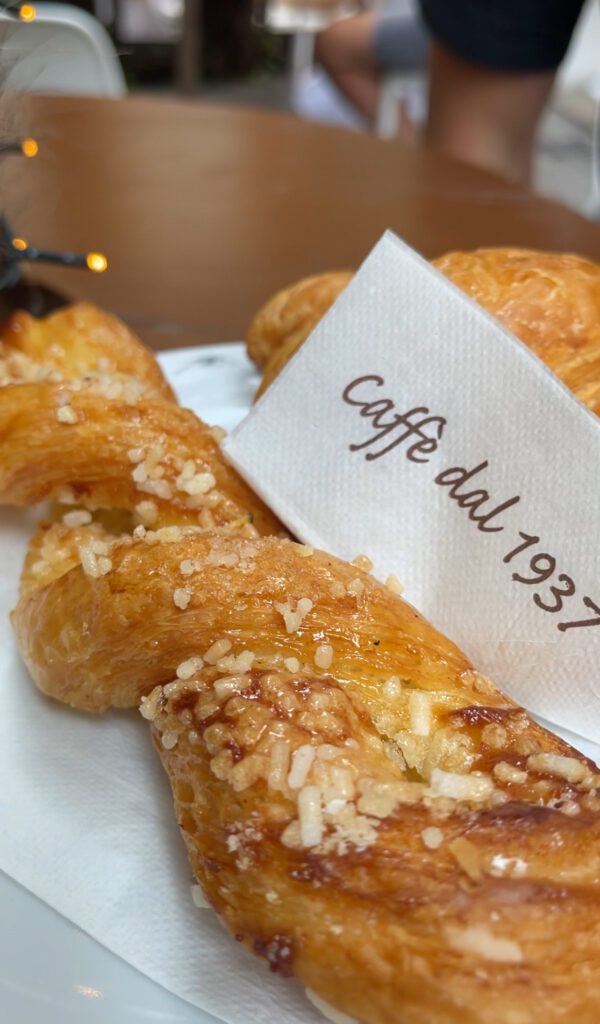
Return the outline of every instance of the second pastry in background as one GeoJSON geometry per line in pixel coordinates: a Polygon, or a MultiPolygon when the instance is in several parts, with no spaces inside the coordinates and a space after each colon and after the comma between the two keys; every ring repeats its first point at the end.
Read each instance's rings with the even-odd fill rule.
{"type": "MultiPolygon", "coordinates": [[[[580,256],[507,248],[448,253],[432,261],[433,265],[490,313],[546,363],[583,403],[596,413],[600,413],[600,266],[580,256]]],[[[265,371],[256,397],[265,391],[305,340],[351,279],[351,274],[332,273],[304,280],[278,293],[263,306],[254,319],[248,332],[248,353],[265,371]],[[256,358],[256,352],[262,352],[262,362],[256,358]],[[294,315],[284,315],[288,307],[294,315]]]]}

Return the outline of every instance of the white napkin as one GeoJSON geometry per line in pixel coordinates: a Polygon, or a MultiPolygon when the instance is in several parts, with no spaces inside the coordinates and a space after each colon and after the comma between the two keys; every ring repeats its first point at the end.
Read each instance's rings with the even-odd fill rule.
{"type": "Polygon", "coordinates": [[[386,234],[307,342],[226,443],[225,451],[240,471],[301,540],[349,559],[366,552],[381,579],[394,572],[404,585],[406,598],[469,654],[476,665],[530,710],[595,742],[600,738],[600,423],[530,351],[394,235],[386,234]],[[421,428],[429,443],[414,433],[403,441],[400,417],[412,410],[412,424],[432,416],[421,428]],[[557,604],[552,591],[576,590],[559,611],[543,610],[557,604]],[[468,481],[451,493],[459,467],[472,472],[468,481]],[[595,618],[596,626],[557,626],[595,618]],[[458,506],[468,496],[479,508],[458,506]],[[490,517],[479,525],[468,516],[490,517]],[[585,607],[589,597],[597,610],[585,607]]]}
{"type": "MultiPolygon", "coordinates": [[[[322,1024],[322,1017],[308,1003],[300,986],[272,976],[264,963],[241,948],[222,929],[212,911],[194,907],[191,895],[192,875],[175,820],[169,786],[150,741],[148,726],[136,712],[110,713],[98,718],[77,713],[39,695],[21,664],[7,616],[16,603],[18,580],[28,538],[39,513],[3,509],[0,513],[0,677],[2,684],[2,712],[0,716],[0,868],[120,957],[175,994],[232,1024],[322,1024]]],[[[164,361],[180,394],[188,399],[192,388],[208,397],[204,405],[211,419],[219,410],[228,426],[240,417],[239,402],[247,403],[255,382],[250,366],[240,356],[240,347],[171,354],[164,361]]]]}

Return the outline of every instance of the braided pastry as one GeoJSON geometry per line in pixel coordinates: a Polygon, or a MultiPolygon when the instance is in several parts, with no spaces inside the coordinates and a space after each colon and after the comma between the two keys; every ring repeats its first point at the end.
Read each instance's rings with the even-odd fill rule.
{"type": "MultiPolygon", "coordinates": [[[[173,788],[177,816],[195,874],[228,931],[284,975],[294,974],[312,991],[315,1002],[370,1024],[554,1024],[596,1024],[600,1011],[600,776],[594,764],[538,725],[475,670],[462,653],[401,599],[393,577],[387,587],[370,578],[365,561],[353,565],[281,537],[267,536],[268,518],[210,528],[190,521],[172,504],[170,524],[116,530],[108,514],[77,510],[39,528],[29,551],[13,621],[20,649],[41,690],[86,711],[140,705],[173,788]]],[[[86,499],[93,493],[77,479],[81,463],[64,460],[64,482],[86,499]]],[[[231,474],[215,446],[201,472],[231,474]]],[[[11,401],[12,386],[0,390],[0,404],[11,401]]],[[[113,492],[104,486],[98,493],[108,505],[113,492]]],[[[121,489],[122,509],[132,504],[121,489]]],[[[258,501],[247,491],[249,509],[258,501]]]]}
{"type": "MultiPolygon", "coordinates": [[[[600,266],[576,255],[547,253],[518,249],[480,249],[472,252],[451,252],[432,261],[433,265],[487,310],[539,356],[580,400],[596,413],[600,413],[600,266]]],[[[319,301],[313,301],[311,291],[304,288],[306,282],[301,282],[277,294],[264,305],[249,328],[248,351],[255,358],[254,352],[269,352],[257,397],[267,389],[346,285],[351,276],[333,273],[319,277],[319,301]],[[290,326],[280,314],[289,302],[295,310],[294,297],[299,290],[304,299],[290,326]]]]}

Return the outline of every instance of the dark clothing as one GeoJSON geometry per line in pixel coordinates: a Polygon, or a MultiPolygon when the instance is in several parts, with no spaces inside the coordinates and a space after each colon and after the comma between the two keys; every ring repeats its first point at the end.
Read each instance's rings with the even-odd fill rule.
{"type": "Polygon", "coordinates": [[[565,55],[584,0],[420,0],[422,16],[433,38],[445,48],[464,60],[492,69],[519,72],[556,70],[565,55]]]}

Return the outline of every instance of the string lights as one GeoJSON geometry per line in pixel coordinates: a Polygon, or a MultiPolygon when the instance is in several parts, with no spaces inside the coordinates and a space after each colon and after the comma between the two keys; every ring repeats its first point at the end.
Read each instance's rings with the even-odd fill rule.
{"type": "Polygon", "coordinates": [[[94,273],[102,273],[108,268],[108,261],[104,254],[97,252],[84,254],[67,251],[62,252],[40,249],[28,243],[24,238],[13,235],[5,218],[0,216],[0,290],[11,288],[17,284],[21,275],[21,266],[22,262],[35,263],[43,263],[87,269],[94,273]]]}
{"type": "Polygon", "coordinates": [[[29,137],[21,140],[11,140],[4,142],[0,142],[0,155],[6,155],[11,154],[22,155],[28,158],[32,158],[38,155],[39,151],[39,145],[35,139],[29,137]]]}
{"type": "MultiPolygon", "coordinates": [[[[108,267],[107,257],[98,251],[85,254],[68,251],[64,252],[45,250],[32,245],[22,237],[14,235],[5,217],[0,214],[0,292],[18,286],[21,276],[21,267],[23,263],[46,263],[63,266],[84,268],[94,273],[103,273],[108,267]]],[[[12,20],[28,23],[35,21],[37,12],[34,4],[18,0],[0,1],[0,15],[8,16],[12,20]]],[[[31,158],[36,157],[39,152],[39,145],[35,138],[28,137],[0,142],[0,156],[13,154],[31,158]]]]}
{"type": "Polygon", "coordinates": [[[20,20],[27,23],[34,21],[37,16],[36,7],[30,3],[21,3],[20,0],[13,0],[13,2],[4,2],[0,3],[0,11],[5,15],[15,20],[20,20]]]}

